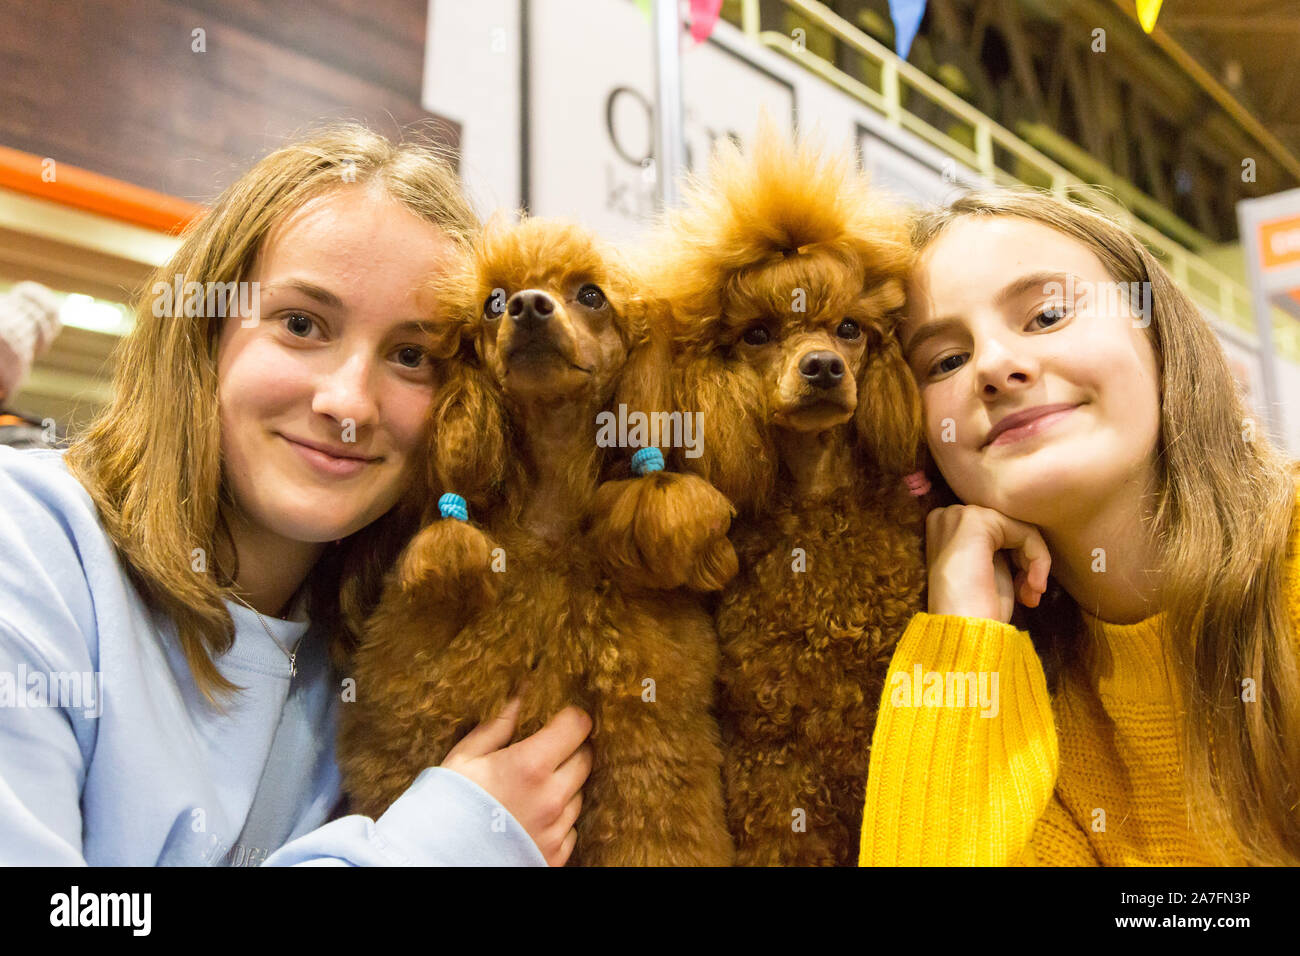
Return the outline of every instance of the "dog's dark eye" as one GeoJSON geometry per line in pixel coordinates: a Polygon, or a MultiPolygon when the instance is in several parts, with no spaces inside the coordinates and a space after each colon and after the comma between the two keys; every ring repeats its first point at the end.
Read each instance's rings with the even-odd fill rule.
{"type": "Polygon", "coordinates": [[[483,310],[484,318],[488,320],[494,320],[500,318],[505,312],[507,297],[504,289],[496,288],[489,295],[485,301],[483,310]]]}
{"type": "Polygon", "coordinates": [[[841,338],[848,340],[853,340],[858,338],[861,334],[861,328],[855,321],[848,319],[844,319],[837,328],[836,334],[841,338]]]}
{"type": "Polygon", "coordinates": [[[585,306],[594,310],[602,307],[606,301],[604,294],[595,284],[586,284],[579,289],[577,296],[577,300],[585,306]]]}
{"type": "Polygon", "coordinates": [[[743,335],[743,341],[750,345],[758,346],[766,344],[771,340],[771,333],[764,326],[756,326],[747,330],[743,335]]]}

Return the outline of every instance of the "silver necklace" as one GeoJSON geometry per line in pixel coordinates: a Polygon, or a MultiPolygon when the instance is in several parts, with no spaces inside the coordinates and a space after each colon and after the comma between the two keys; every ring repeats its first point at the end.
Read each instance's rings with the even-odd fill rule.
{"type": "Polygon", "coordinates": [[[254,613],[272,643],[288,657],[291,669],[290,678],[296,677],[296,655],[303,639],[301,636],[292,653],[285,651],[271,631],[260,613],[241,597],[232,591],[232,596],[242,604],[254,613]]]}

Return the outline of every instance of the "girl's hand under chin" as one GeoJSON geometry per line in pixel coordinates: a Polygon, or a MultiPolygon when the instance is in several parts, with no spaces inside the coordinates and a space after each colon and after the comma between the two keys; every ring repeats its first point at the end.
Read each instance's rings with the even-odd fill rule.
{"type": "Polygon", "coordinates": [[[967,504],[934,509],[927,516],[928,613],[990,619],[1009,624],[1017,599],[1027,606],[1036,607],[1046,587],[1052,557],[1037,527],[1010,518],[992,509],[967,504]],[[1013,583],[1005,549],[1019,568],[1013,583]]]}

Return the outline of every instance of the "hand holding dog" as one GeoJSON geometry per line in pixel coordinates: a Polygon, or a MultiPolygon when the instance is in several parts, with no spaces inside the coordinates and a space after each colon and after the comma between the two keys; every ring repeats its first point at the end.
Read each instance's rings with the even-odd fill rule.
{"type": "Polygon", "coordinates": [[[1027,606],[1036,608],[1046,588],[1052,557],[1037,527],[1010,518],[995,510],[977,506],[956,505],[932,510],[927,516],[926,545],[929,580],[928,613],[990,619],[1009,624],[1017,599],[1027,606]],[[1019,569],[1013,581],[1005,550],[1009,551],[1019,569]]]}
{"type": "Polygon", "coordinates": [[[592,769],[593,755],[591,745],[583,743],[593,727],[591,718],[577,707],[568,707],[556,714],[540,731],[512,745],[508,745],[515,731],[522,698],[512,699],[496,717],[480,724],[453,747],[440,766],[465,776],[491,794],[511,813],[538,846],[549,866],[564,866],[577,841],[575,826],[582,804],[581,788],[592,769]]]}

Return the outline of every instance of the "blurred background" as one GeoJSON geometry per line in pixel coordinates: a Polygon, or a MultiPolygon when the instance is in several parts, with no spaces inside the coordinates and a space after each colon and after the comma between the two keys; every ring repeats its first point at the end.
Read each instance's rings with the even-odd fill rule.
{"type": "MultiPolygon", "coordinates": [[[[17,318],[0,326],[38,329],[19,343],[35,360],[0,402],[5,413],[73,436],[107,395],[113,345],[130,327],[129,301],[178,244],[176,233],[258,157],[322,120],[357,119],[394,138],[415,130],[456,150],[462,174],[481,214],[502,208],[578,218],[615,240],[635,236],[657,208],[655,44],[649,0],[0,0],[0,296],[17,318]]],[[[1167,266],[1214,326],[1259,422],[1300,456],[1300,65],[1300,3],[1277,0],[681,0],[679,41],[684,164],[697,168],[720,136],[748,142],[761,113],[854,149],[876,183],[912,203],[939,203],[971,184],[1022,183],[1048,188],[1119,215],[1167,266]]]]}

